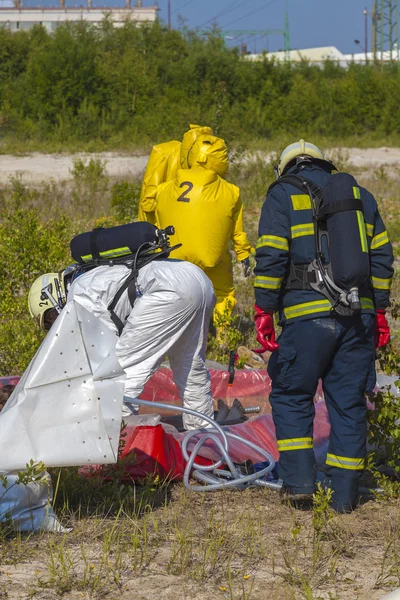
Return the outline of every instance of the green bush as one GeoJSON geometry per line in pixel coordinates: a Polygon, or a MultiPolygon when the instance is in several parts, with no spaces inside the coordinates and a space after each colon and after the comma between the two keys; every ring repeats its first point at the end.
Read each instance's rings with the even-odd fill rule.
{"type": "Polygon", "coordinates": [[[10,192],[3,192],[0,198],[0,249],[1,260],[0,265],[0,337],[1,341],[0,352],[0,376],[19,374],[26,368],[34,354],[42,338],[41,333],[29,315],[27,303],[27,297],[31,285],[38,276],[46,272],[55,272],[71,261],[69,253],[69,242],[71,235],[71,224],[66,218],[50,219],[45,222],[41,220],[36,209],[23,207],[32,199],[32,193],[17,181],[10,192]]]}
{"type": "Polygon", "coordinates": [[[71,173],[73,180],[73,185],[72,196],[75,207],[78,209],[81,216],[94,217],[100,208],[106,209],[103,200],[107,192],[109,180],[106,170],[106,162],[96,158],[91,158],[87,161],[77,157],[73,162],[73,166],[71,173]]]}
{"type": "Polygon", "coordinates": [[[190,122],[198,121],[211,125],[216,133],[232,141],[275,139],[281,144],[294,137],[354,138],[358,136],[382,139],[387,136],[397,139],[400,132],[400,106],[397,100],[400,89],[399,64],[351,65],[346,69],[328,61],[322,68],[308,63],[276,64],[266,56],[260,61],[245,60],[236,49],[227,48],[221,33],[215,30],[205,36],[193,31],[169,31],[160,23],[139,26],[127,21],[122,28],[114,28],[106,18],[100,28],[84,22],[62,24],[53,34],[38,26],[28,31],[12,32],[0,29],[0,133],[5,147],[36,147],[60,149],[83,147],[98,151],[105,147],[148,146],[153,142],[181,137],[190,122]]]}
{"type": "Polygon", "coordinates": [[[140,196],[141,187],[139,183],[120,182],[113,185],[111,192],[111,206],[115,211],[118,221],[122,223],[127,223],[132,221],[137,218],[140,196]]]}

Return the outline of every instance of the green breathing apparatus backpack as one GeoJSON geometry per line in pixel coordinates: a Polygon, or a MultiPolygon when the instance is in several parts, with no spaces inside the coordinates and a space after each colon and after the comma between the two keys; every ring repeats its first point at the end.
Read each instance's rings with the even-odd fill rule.
{"type": "Polygon", "coordinates": [[[147,222],[136,222],[108,228],[96,228],[89,232],[82,233],[74,237],[70,242],[71,256],[77,263],[66,273],[70,284],[79,276],[98,266],[104,266],[125,265],[131,271],[113,299],[109,304],[107,308],[110,313],[110,317],[121,335],[124,325],[120,318],[115,314],[115,309],[123,293],[127,290],[130,303],[132,308],[136,298],[136,285],[139,269],[154,260],[168,257],[170,252],[180,246],[180,244],[173,247],[169,244],[169,236],[174,234],[174,228],[170,226],[162,230],[147,222]]]}
{"type": "Polygon", "coordinates": [[[285,286],[287,290],[300,289],[317,291],[328,299],[336,313],[343,316],[352,316],[361,312],[359,290],[369,284],[370,272],[370,260],[364,220],[364,210],[358,185],[354,177],[346,173],[332,174],[322,188],[302,175],[301,170],[299,174],[291,174],[281,177],[269,187],[269,192],[276,184],[289,183],[310,196],[314,222],[315,257],[310,264],[300,265],[291,264],[285,286]]]}

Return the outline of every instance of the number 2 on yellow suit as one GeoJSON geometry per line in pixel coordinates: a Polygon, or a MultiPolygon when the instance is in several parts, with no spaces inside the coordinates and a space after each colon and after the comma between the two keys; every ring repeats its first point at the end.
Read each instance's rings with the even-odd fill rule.
{"type": "Polygon", "coordinates": [[[214,171],[206,169],[179,169],[175,180],[158,186],[156,197],[156,218],[161,228],[168,224],[174,224],[176,234],[170,238],[172,244],[183,244],[171,254],[171,258],[177,258],[189,261],[200,267],[212,281],[217,299],[217,303],[214,316],[228,311],[228,317],[236,304],[233,277],[232,260],[228,248],[229,240],[233,241],[234,249],[239,261],[248,257],[251,251],[243,226],[242,206],[239,189],[218,176],[214,171]]]}

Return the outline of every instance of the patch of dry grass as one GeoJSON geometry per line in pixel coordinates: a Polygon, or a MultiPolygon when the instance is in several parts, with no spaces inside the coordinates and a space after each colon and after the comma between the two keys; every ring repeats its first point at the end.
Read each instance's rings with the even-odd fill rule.
{"type": "Polygon", "coordinates": [[[60,597],[93,599],[110,598],[174,599],[179,598],[208,599],[220,598],[264,600],[303,599],[307,600],[361,598],[377,600],[388,590],[400,585],[399,552],[400,503],[396,501],[381,503],[370,501],[351,515],[325,517],[320,527],[316,528],[312,510],[299,511],[282,502],[277,494],[268,490],[252,489],[242,492],[223,491],[205,495],[188,492],[177,483],[164,496],[164,501],[137,511],[137,504],[125,505],[113,516],[101,514],[104,508],[100,500],[92,506],[92,513],[76,518],[76,513],[59,508],[59,513],[64,521],[74,526],[73,532],[65,535],[43,534],[26,538],[3,539],[1,544],[0,597],[12,599],[33,598],[40,600],[60,597]]]}

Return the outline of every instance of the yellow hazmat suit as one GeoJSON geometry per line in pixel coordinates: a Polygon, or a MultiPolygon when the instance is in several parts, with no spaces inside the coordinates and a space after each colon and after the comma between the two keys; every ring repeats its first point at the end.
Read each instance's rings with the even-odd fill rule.
{"type": "Polygon", "coordinates": [[[174,225],[176,233],[171,238],[171,244],[182,243],[181,247],[173,252],[171,257],[189,261],[201,267],[212,281],[217,298],[215,312],[221,314],[230,313],[236,304],[231,256],[227,246],[231,239],[239,262],[248,258],[252,250],[243,227],[243,210],[239,188],[223,179],[228,169],[228,158],[226,146],[224,141],[211,135],[202,135],[193,145],[188,156],[189,169],[179,169],[174,180],[160,185],[157,189],[152,203],[148,198],[148,209],[156,212],[156,220],[161,228],[170,225],[174,225]]]}
{"type": "Polygon", "coordinates": [[[154,212],[145,210],[146,206],[146,200],[154,195],[155,190],[160,184],[174,179],[179,168],[188,168],[187,159],[192,147],[199,136],[203,134],[212,134],[212,130],[208,127],[203,127],[194,124],[190,124],[190,129],[184,134],[182,142],[176,141],[172,141],[155,145],[152,149],[146,169],[142,186],[138,214],[138,221],[147,221],[157,226],[154,212]]]}

